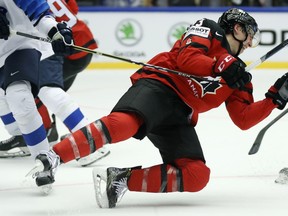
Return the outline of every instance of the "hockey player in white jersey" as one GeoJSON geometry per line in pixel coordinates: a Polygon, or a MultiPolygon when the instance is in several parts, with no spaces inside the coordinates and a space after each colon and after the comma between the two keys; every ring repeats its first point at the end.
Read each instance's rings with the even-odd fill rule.
{"type": "MultiPolygon", "coordinates": [[[[40,90],[38,96],[45,105],[66,125],[69,131],[73,132],[83,127],[89,123],[87,118],[82,113],[78,105],[74,103],[69,95],[62,90],[66,88],[63,84],[63,65],[64,59],[62,55],[54,55],[51,45],[45,42],[41,42],[41,47],[39,51],[48,53],[49,57],[41,61],[39,66],[40,74],[40,90]]],[[[4,104],[4,107],[0,106],[0,117],[8,131],[13,136],[10,138],[0,142],[0,157],[12,157],[27,156],[31,154],[26,144],[15,120],[10,112],[9,107],[5,106],[4,102],[1,103],[1,98],[4,98],[0,90],[0,105],[4,104]]],[[[86,166],[106,156],[110,151],[104,148],[97,151],[88,157],[79,159],[78,161],[81,166],[86,166]]],[[[50,5],[57,4],[58,8],[54,7],[50,8],[53,13],[57,12],[61,9],[61,15],[65,15],[62,11],[69,11],[68,6],[64,4],[61,0],[49,0],[46,2],[50,5]]],[[[73,17],[73,24],[77,18],[73,15],[72,17],[67,15],[65,19],[69,24],[73,17]]],[[[72,71],[73,67],[80,68],[74,62],[70,68],[72,71]]],[[[48,142],[52,135],[47,130],[48,142]]],[[[59,21],[64,20],[58,17],[54,17],[59,21]]],[[[65,24],[61,23],[60,25],[66,28],[65,24]]],[[[86,32],[83,37],[87,36],[86,32]]],[[[77,52],[78,56],[79,52],[77,52]]],[[[45,120],[44,125],[45,127],[45,120]]]]}
{"type": "MultiPolygon", "coordinates": [[[[32,34],[41,34],[51,39],[54,52],[61,55],[72,52],[72,49],[73,39],[71,31],[64,23],[57,23],[53,16],[49,13],[49,6],[45,0],[0,0],[0,74],[2,78],[0,84],[5,92],[5,100],[1,100],[1,113],[5,106],[10,109],[15,119],[33,158],[40,169],[37,171],[36,182],[37,186],[49,189],[54,180],[55,171],[60,163],[60,159],[50,148],[46,135],[46,131],[35,104],[34,98],[39,92],[39,64],[40,60],[46,58],[51,55],[51,44],[45,44],[42,42],[25,38],[17,35],[11,35],[11,29],[19,31],[23,31],[32,34]]],[[[9,122],[10,120],[9,116],[3,118],[9,122]]]]}

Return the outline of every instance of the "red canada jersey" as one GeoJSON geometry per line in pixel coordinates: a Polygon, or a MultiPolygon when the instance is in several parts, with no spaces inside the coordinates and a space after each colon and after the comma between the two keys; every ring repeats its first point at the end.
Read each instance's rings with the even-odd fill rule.
{"type": "Polygon", "coordinates": [[[224,30],[214,21],[207,19],[201,19],[189,27],[183,35],[174,45],[170,51],[161,53],[152,58],[148,63],[193,75],[206,78],[212,80],[219,79],[218,82],[210,82],[197,79],[188,78],[175,74],[147,67],[143,67],[131,76],[132,83],[135,83],[138,79],[147,78],[156,79],[172,88],[187,105],[191,107],[192,111],[192,124],[197,125],[198,114],[220,106],[224,102],[232,120],[240,129],[248,129],[267,117],[276,106],[271,99],[265,99],[254,103],[254,99],[252,93],[253,87],[251,82],[246,85],[246,90],[231,89],[226,85],[224,80],[220,78],[216,78],[213,72],[214,65],[219,57],[224,54],[231,54],[230,47],[226,38],[224,30]]]}
{"type": "MultiPolygon", "coordinates": [[[[57,22],[65,21],[70,28],[72,29],[74,41],[75,45],[91,49],[95,49],[98,47],[96,41],[95,41],[92,33],[89,28],[83,21],[78,19],[77,16],[76,16],[79,10],[77,3],[75,0],[47,0],[48,3],[52,12],[56,17],[57,22]]],[[[86,55],[87,55],[87,53],[79,51],[78,51],[73,54],[67,57],[67,58],[72,60],[80,58],[86,55]]]]}

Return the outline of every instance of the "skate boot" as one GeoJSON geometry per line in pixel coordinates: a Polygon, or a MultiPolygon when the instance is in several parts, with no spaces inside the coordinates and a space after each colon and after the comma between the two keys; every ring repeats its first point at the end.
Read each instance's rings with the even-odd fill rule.
{"type": "Polygon", "coordinates": [[[37,186],[41,188],[42,191],[46,194],[47,194],[51,191],[52,187],[52,185],[55,181],[55,175],[57,168],[60,164],[60,159],[58,155],[52,150],[48,151],[50,152],[43,152],[38,155],[35,159],[36,167],[38,167],[41,169],[35,174],[36,180],[35,178],[36,184],[37,186]]]}
{"type": "Polygon", "coordinates": [[[276,178],[275,183],[282,184],[288,184],[288,168],[284,168],[279,171],[279,175],[277,179],[276,178]]]}
{"type": "Polygon", "coordinates": [[[122,168],[110,167],[105,170],[97,168],[93,168],[93,176],[94,184],[96,199],[97,203],[100,208],[113,208],[115,207],[117,203],[119,203],[125,193],[128,189],[127,182],[131,174],[131,168],[122,168]]]}
{"type": "Polygon", "coordinates": [[[67,134],[65,134],[60,137],[60,141],[64,140],[66,138],[71,134],[69,133],[67,134]]]}
{"type": "Polygon", "coordinates": [[[54,114],[52,114],[52,120],[51,127],[46,131],[47,133],[47,138],[49,142],[50,146],[52,146],[58,142],[58,139],[59,137],[56,125],[56,118],[54,114]]]}
{"type": "Polygon", "coordinates": [[[0,158],[17,157],[22,157],[29,156],[31,155],[29,150],[26,144],[22,135],[18,135],[20,136],[13,136],[6,140],[0,141],[0,158]]]}
{"type": "MultiPolygon", "coordinates": [[[[6,140],[0,141],[0,158],[7,158],[12,157],[10,158],[17,157],[22,157],[29,156],[31,155],[29,150],[22,135],[16,135],[18,136],[13,136],[6,140]]],[[[47,131],[47,138],[51,146],[57,142],[59,136],[57,131],[56,124],[55,115],[52,115],[53,122],[52,122],[51,126],[47,131]]]]}
{"type": "Polygon", "coordinates": [[[39,154],[35,159],[35,167],[25,176],[32,176],[32,178],[35,178],[36,184],[45,194],[48,194],[52,189],[52,184],[54,183],[55,179],[55,175],[57,168],[60,164],[60,159],[58,155],[52,150],[48,151],[44,151],[39,154]]]}

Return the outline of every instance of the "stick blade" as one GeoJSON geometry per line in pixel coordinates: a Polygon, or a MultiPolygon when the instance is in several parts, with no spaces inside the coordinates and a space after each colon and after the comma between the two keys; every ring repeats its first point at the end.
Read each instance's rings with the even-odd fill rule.
{"type": "Polygon", "coordinates": [[[258,152],[261,145],[262,140],[266,131],[266,127],[265,129],[264,127],[265,130],[261,130],[257,136],[249,152],[247,153],[250,155],[256,154],[258,152]]]}
{"type": "Polygon", "coordinates": [[[281,113],[268,124],[263,128],[260,131],[257,136],[248,154],[250,155],[255,154],[257,153],[259,149],[263,138],[267,130],[280,119],[285,115],[288,113],[288,108],[281,113]]]}

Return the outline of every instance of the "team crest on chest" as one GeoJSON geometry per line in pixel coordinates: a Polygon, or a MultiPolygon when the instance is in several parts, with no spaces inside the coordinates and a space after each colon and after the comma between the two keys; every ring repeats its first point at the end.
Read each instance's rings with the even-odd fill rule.
{"type": "Polygon", "coordinates": [[[199,87],[200,85],[201,91],[201,96],[199,97],[203,97],[207,94],[216,94],[217,89],[221,88],[222,86],[223,85],[219,83],[220,79],[220,77],[215,79],[216,78],[208,77],[204,77],[208,79],[207,80],[193,79],[194,82],[198,84],[199,87]]]}

